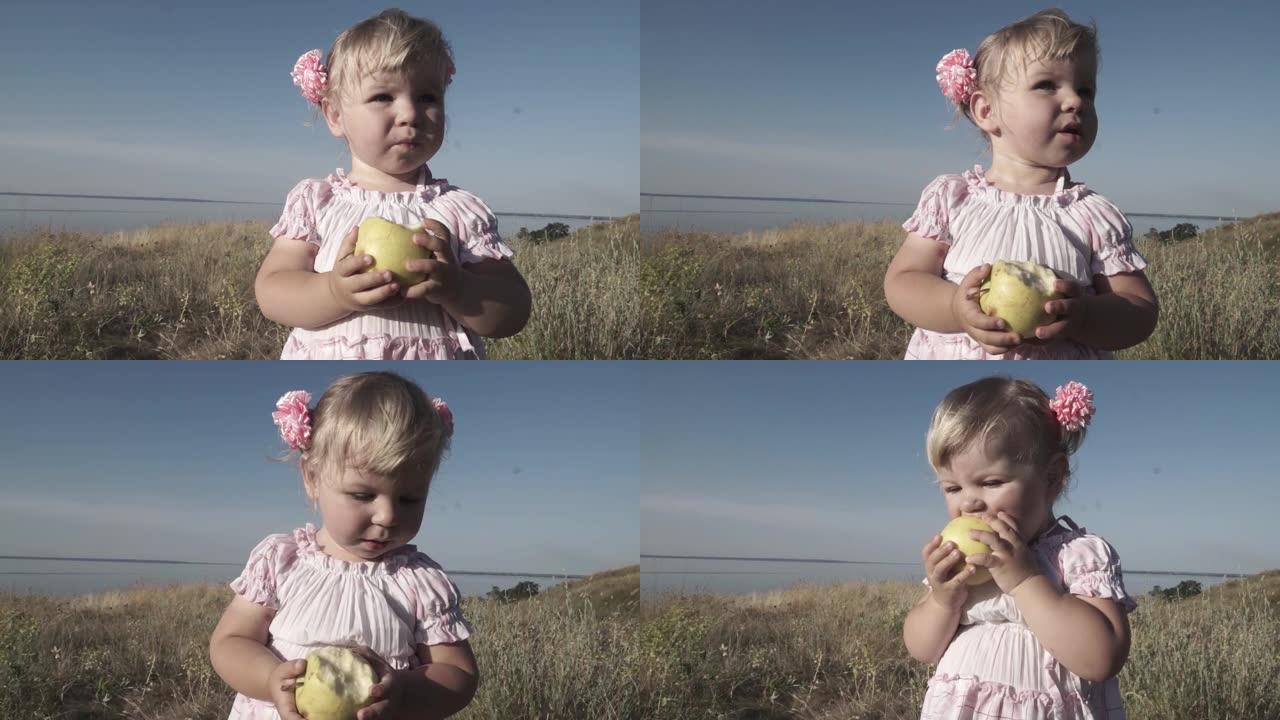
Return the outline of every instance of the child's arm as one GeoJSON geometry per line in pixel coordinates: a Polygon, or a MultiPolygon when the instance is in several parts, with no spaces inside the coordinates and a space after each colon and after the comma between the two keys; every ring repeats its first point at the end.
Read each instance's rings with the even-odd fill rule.
{"type": "Polygon", "coordinates": [[[903,637],[911,657],[935,665],[941,658],[956,632],[963,607],[969,592],[966,582],[977,569],[967,565],[952,542],[943,542],[940,535],[934,535],[924,546],[921,553],[930,588],[926,596],[913,607],[904,622],[903,637]]]}
{"type": "Polygon", "coordinates": [[[330,272],[320,273],[314,272],[315,245],[290,238],[277,239],[263,261],[255,281],[255,295],[263,315],[280,324],[306,329],[320,328],[394,297],[399,290],[390,273],[360,273],[373,261],[366,256],[353,257],[358,228],[353,228],[338,251],[338,260],[330,272]]]}
{"type": "Polygon", "coordinates": [[[1010,593],[1028,626],[1048,652],[1071,672],[1086,680],[1100,683],[1118,674],[1126,661],[1130,647],[1130,630],[1127,617],[1116,601],[1106,598],[1086,598],[1060,592],[1046,576],[1038,574],[1025,580],[1010,593]]]}
{"type": "Polygon", "coordinates": [[[884,284],[886,300],[895,313],[911,324],[932,331],[949,333],[964,332],[952,310],[952,302],[958,286],[943,278],[943,260],[947,251],[947,245],[910,232],[887,269],[884,284]]]}
{"type": "Polygon", "coordinates": [[[961,608],[949,609],[934,600],[931,589],[909,612],[904,622],[903,638],[911,657],[921,662],[935,664],[939,661],[955,634],[961,615],[961,608]]]}
{"type": "Polygon", "coordinates": [[[454,300],[441,303],[445,310],[467,327],[484,337],[500,338],[514,335],[524,328],[531,314],[531,292],[523,277],[513,263],[507,260],[486,259],[466,266],[459,271],[462,276],[458,295],[454,300]]]}
{"type": "Polygon", "coordinates": [[[1021,343],[1016,333],[1006,331],[1004,321],[981,312],[973,293],[989,271],[985,265],[971,270],[959,286],[943,278],[943,261],[947,251],[946,245],[911,231],[887,269],[884,284],[885,297],[891,308],[904,320],[923,329],[944,333],[968,333],[990,354],[1002,354],[1021,343]]]}
{"type": "Polygon", "coordinates": [[[1068,335],[1078,342],[1105,350],[1119,350],[1139,344],[1150,336],[1155,329],[1158,317],[1158,306],[1154,291],[1142,270],[1109,276],[1099,275],[1094,278],[1096,294],[1081,299],[1083,318],[1068,335]]]}
{"type": "Polygon", "coordinates": [[[531,292],[520,272],[510,260],[487,258],[466,265],[462,264],[450,246],[451,233],[445,225],[433,220],[425,220],[425,232],[414,236],[414,243],[431,252],[432,258],[406,261],[406,270],[427,273],[428,279],[409,288],[405,294],[408,299],[424,299],[439,304],[448,314],[473,331],[484,337],[508,337],[521,331],[528,321],[531,311],[531,292]]]}
{"type": "Polygon", "coordinates": [[[267,645],[269,624],[273,614],[271,610],[237,595],[228,606],[211,636],[209,646],[210,660],[215,670],[231,688],[248,697],[274,703],[283,718],[297,717],[291,691],[281,690],[280,683],[287,678],[300,677],[305,666],[303,660],[285,664],[267,645]]]}
{"type": "Polygon", "coordinates": [[[399,706],[403,709],[397,720],[437,720],[448,717],[462,710],[471,702],[479,683],[479,672],[470,646],[466,639],[458,642],[432,645],[417,644],[417,653],[422,665],[412,670],[398,671],[404,679],[404,695],[399,706]]]}

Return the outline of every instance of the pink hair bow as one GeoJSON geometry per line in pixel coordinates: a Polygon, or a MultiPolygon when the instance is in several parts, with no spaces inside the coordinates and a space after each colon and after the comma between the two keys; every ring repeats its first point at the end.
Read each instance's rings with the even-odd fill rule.
{"type": "Polygon", "coordinates": [[[439,398],[433,398],[431,401],[433,407],[441,419],[446,429],[447,434],[452,434],[454,426],[453,414],[445,401],[439,398]]]}
{"type": "Polygon", "coordinates": [[[1061,426],[1066,430],[1073,432],[1084,428],[1088,426],[1095,411],[1093,394],[1082,382],[1070,381],[1064,386],[1056,387],[1056,398],[1050,402],[1050,407],[1061,426]]]}
{"type": "Polygon", "coordinates": [[[316,48],[301,55],[293,68],[291,75],[294,84],[300,88],[301,94],[305,99],[314,104],[319,105],[324,96],[328,81],[328,73],[321,60],[321,51],[316,48]]]}
{"type": "Polygon", "coordinates": [[[936,66],[936,79],[943,94],[959,107],[965,105],[976,88],[976,73],[973,60],[966,49],[956,49],[943,56],[936,66]]]}
{"type": "Polygon", "coordinates": [[[306,391],[296,390],[285,393],[276,403],[277,410],[272,413],[273,421],[279,429],[282,440],[292,449],[304,452],[311,446],[311,415],[309,407],[310,395],[306,391]]]}

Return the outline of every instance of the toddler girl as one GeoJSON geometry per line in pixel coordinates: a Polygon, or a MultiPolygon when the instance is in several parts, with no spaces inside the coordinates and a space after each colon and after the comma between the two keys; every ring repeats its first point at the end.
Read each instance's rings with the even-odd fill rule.
{"type": "Polygon", "coordinates": [[[452,415],[442,400],[430,400],[417,385],[391,373],[368,373],[340,378],[311,409],[307,392],[294,391],[282,396],[273,417],[287,445],[301,453],[299,465],[305,491],[316,505],[323,523],[318,532],[312,525],[264,538],[252,551],[244,571],[230,584],[236,594],[210,637],[210,657],[215,670],[237,693],[229,718],[249,720],[298,720],[293,684],[304,674],[307,651],[323,646],[350,646],[370,660],[380,680],[371,693],[376,702],[361,711],[359,718],[396,717],[405,709],[422,708],[422,717],[445,717],[465,707],[476,690],[478,669],[467,639],[473,628],[461,615],[459,592],[438,564],[409,544],[420,528],[429,484],[452,434],[452,415]]]}
{"type": "Polygon", "coordinates": [[[952,390],[935,411],[927,437],[927,456],[937,475],[949,517],[983,517],[994,531],[970,531],[970,537],[988,545],[992,552],[961,557],[952,544],[935,535],[922,549],[928,592],[906,616],[903,640],[914,659],[937,665],[924,699],[921,720],[1022,720],[1123,719],[1124,713],[1116,677],[1128,656],[1130,634],[1127,616],[1137,605],[1125,592],[1118,553],[1108,543],[1052,511],[1069,478],[1068,457],[1079,447],[1094,409],[1092,395],[1080,382],[1059,387],[1053,402],[1036,385],[994,376],[952,390]],[[988,569],[993,580],[973,587],[966,584],[979,567],[988,569]]]}
{"type": "Polygon", "coordinates": [[[966,50],[952,51],[936,67],[942,92],[982,131],[992,152],[991,168],[976,167],[960,175],[940,175],[925,188],[916,211],[903,227],[909,233],[887,271],[884,283],[887,302],[900,317],[917,326],[906,351],[906,359],[1100,358],[1143,341],[1154,329],[1158,312],[1154,293],[1142,270],[1147,263],[1134,247],[1131,225],[1115,205],[1070,177],[1066,167],[1087,155],[1099,128],[1094,103],[1099,52],[1094,29],[1073,22],[1059,10],[1046,10],[988,35],[971,61],[966,50]],[[977,292],[995,260],[1032,261],[1052,268],[1059,277],[1055,289],[1065,297],[1045,303],[1045,310],[1057,319],[1036,329],[1034,337],[1020,337],[1002,321],[981,312],[977,292]]]}
{"type": "Polygon", "coordinates": [[[304,97],[320,109],[333,136],[346,140],[351,156],[351,173],[338,169],[323,180],[304,179],[289,192],[281,219],[270,231],[275,241],[258,272],[254,291],[265,317],[294,327],[280,356],[284,359],[444,359],[485,357],[480,336],[501,337],[518,333],[527,321],[531,305],[529,289],[509,258],[514,252],[500,239],[494,214],[478,197],[434,177],[426,164],[441,148],[445,127],[444,98],[454,70],[450,47],[436,24],[389,9],[339,34],[323,66],[317,49],[302,55],[292,74],[304,97]],[[425,226],[413,242],[431,251],[432,259],[406,261],[407,271],[426,273],[428,279],[408,287],[399,286],[388,271],[362,273],[375,262],[368,255],[353,255],[359,223],[374,216],[406,226],[425,226]]]}

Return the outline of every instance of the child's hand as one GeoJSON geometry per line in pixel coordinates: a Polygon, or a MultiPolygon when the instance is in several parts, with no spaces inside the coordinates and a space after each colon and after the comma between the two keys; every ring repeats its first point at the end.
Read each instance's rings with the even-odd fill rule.
{"type": "Polygon", "coordinates": [[[943,543],[940,535],[934,535],[921,551],[931,592],[930,596],[946,609],[954,611],[962,606],[968,595],[966,581],[977,569],[967,563],[952,542],[943,543]],[[965,566],[957,571],[956,564],[962,564],[965,566]]]}
{"type": "Polygon", "coordinates": [[[394,718],[399,714],[404,694],[404,681],[383,658],[366,646],[351,648],[354,653],[369,661],[379,679],[370,691],[370,695],[374,702],[357,713],[357,720],[374,720],[394,718]]]}
{"type": "Polygon", "coordinates": [[[367,255],[355,256],[354,250],[358,234],[358,226],[352,229],[342,242],[333,269],[326,274],[331,295],[339,306],[350,312],[363,311],[393,298],[397,295],[399,288],[393,281],[393,275],[388,271],[364,273],[364,269],[373,264],[373,258],[367,255]]]}
{"type": "Polygon", "coordinates": [[[1054,286],[1054,291],[1062,295],[1062,299],[1052,300],[1045,304],[1044,311],[1059,317],[1056,321],[1036,328],[1035,333],[1037,339],[1048,342],[1062,337],[1072,337],[1076,329],[1083,321],[1083,310],[1085,306],[1081,299],[1084,294],[1080,283],[1058,271],[1054,271],[1058,276],[1054,286]]]}
{"type": "Polygon", "coordinates": [[[985,264],[974,268],[964,277],[953,295],[951,309],[956,320],[967,334],[980,344],[988,354],[1001,355],[1022,344],[1018,334],[1008,330],[1006,323],[999,318],[987,315],[982,311],[978,301],[981,283],[990,275],[991,264],[985,264]]]}
{"type": "Polygon", "coordinates": [[[436,304],[444,304],[454,302],[460,294],[461,278],[458,264],[450,245],[451,234],[444,225],[433,220],[427,220],[423,222],[425,232],[414,235],[413,240],[417,245],[431,251],[433,258],[428,260],[406,260],[406,269],[412,272],[423,272],[427,274],[427,280],[410,287],[405,294],[408,299],[421,298],[436,304]]]}
{"type": "Polygon", "coordinates": [[[1013,518],[1001,510],[995,517],[989,516],[985,518],[994,532],[970,530],[970,537],[987,545],[993,550],[989,553],[976,554],[968,556],[968,562],[988,569],[1000,589],[1006,594],[1010,593],[1025,580],[1041,573],[1039,567],[1031,550],[1023,541],[1013,518]]]}
{"type": "Polygon", "coordinates": [[[282,720],[305,720],[298,712],[295,698],[296,680],[305,674],[306,666],[306,660],[299,659],[280,663],[269,674],[268,684],[271,695],[271,700],[282,720]]]}

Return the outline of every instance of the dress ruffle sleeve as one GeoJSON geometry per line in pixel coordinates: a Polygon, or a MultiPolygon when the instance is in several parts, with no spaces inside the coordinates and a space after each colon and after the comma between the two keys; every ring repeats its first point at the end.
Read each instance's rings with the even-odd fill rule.
{"type": "Polygon", "coordinates": [[[1101,195],[1090,193],[1068,208],[1067,212],[1075,217],[1085,229],[1092,252],[1090,263],[1090,272],[1095,275],[1111,275],[1142,270],[1148,263],[1135,247],[1132,225],[1117,206],[1101,195]]]}
{"type": "Polygon", "coordinates": [[[415,633],[415,642],[430,645],[456,642],[467,639],[474,631],[473,627],[463,616],[461,608],[461,596],[457,587],[447,576],[441,567],[424,554],[418,552],[401,572],[408,573],[408,591],[412,599],[417,622],[415,633]]]}
{"type": "Polygon", "coordinates": [[[317,210],[330,200],[332,190],[327,182],[313,179],[303,179],[287,195],[283,212],[279,220],[268,232],[275,239],[287,238],[305,241],[320,246],[321,239],[316,229],[316,220],[317,210]]]}
{"type": "Polygon", "coordinates": [[[279,600],[276,592],[280,574],[297,560],[298,546],[289,534],[274,534],[265,538],[251,551],[249,559],[242,573],[230,583],[231,590],[252,602],[275,610],[279,610],[279,600]]]}
{"type": "Polygon", "coordinates": [[[459,260],[460,264],[471,264],[487,259],[501,260],[515,255],[514,251],[503,241],[498,231],[497,220],[493,212],[480,198],[469,192],[450,186],[446,192],[440,194],[432,207],[446,218],[446,225],[454,228],[458,231],[459,260]]]}
{"type": "Polygon", "coordinates": [[[913,214],[903,225],[904,230],[950,245],[952,240],[949,230],[951,212],[964,198],[967,193],[967,183],[961,175],[940,175],[927,185],[913,214]]]}
{"type": "Polygon", "coordinates": [[[1094,535],[1084,535],[1064,543],[1058,554],[1059,569],[1068,592],[1081,597],[1113,599],[1119,603],[1126,612],[1132,612],[1137,606],[1136,601],[1128,595],[1124,587],[1120,561],[1117,551],[1103,539],[1094,535]]]}

